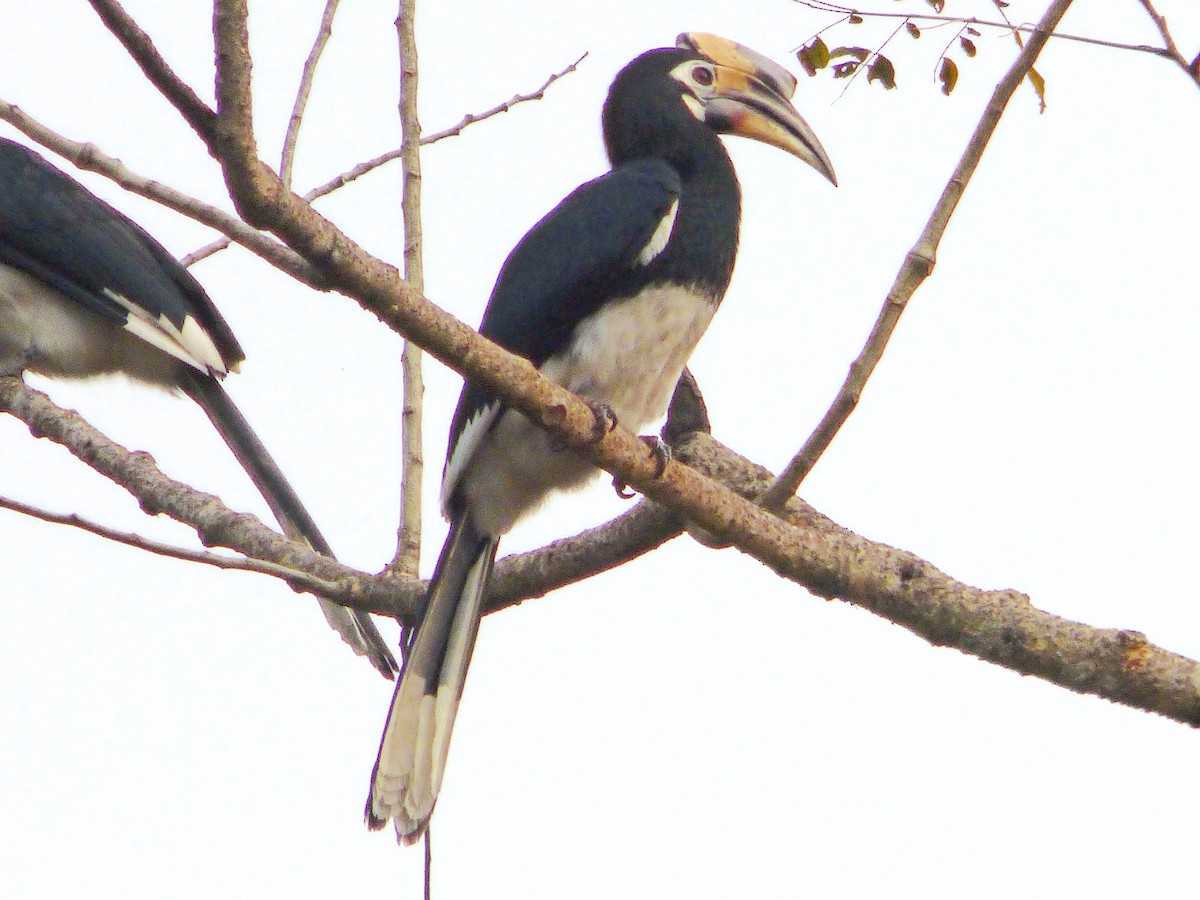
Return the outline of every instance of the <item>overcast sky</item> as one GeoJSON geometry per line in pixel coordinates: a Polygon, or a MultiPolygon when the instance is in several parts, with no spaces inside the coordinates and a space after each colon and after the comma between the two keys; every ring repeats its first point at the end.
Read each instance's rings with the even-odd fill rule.
{"type": "MultiPolygon", "coordinates": [[[[1181,726],[929,646],[905,631],[842,603],[818,600],[733,550],[712,552],[682,538],[630,566],[485,620],[435,821],[437,897],[868,897],[1157,896],[1194,884],[1200,736],[1181,726]]],[[[1026,591],[1038,607],[1097,626],[1135,628],[1166,648],[1200,658],[1196,398],[1199,94],[1179,70],[1151,56],[1056,41],[1042,56],[1048,112],[1022,87],[947,233],[934,274],[913,302],[858,410],[801,491],[821,511],[864,536],[913,551],[967,584],[1026,591]]],[[[312,600],[271,579],[186,565],[0,511],[0,896],[13,897],[419,897],[422,854],[362,828],[362,806],[391,688],[328,631],[312,600]]],[[[782,467],[830,402],[1015,47],[1010,37],[986,33],[949,99],[933,83],[946,29],[894,42],[900,90],[802,77],[796,102],[835,161],[840,189],[774,149],[729,140],[744,190],[743,243],[732,289],[693,363],[721,440],[763,465],[782,467]]],[[[791,51],[832,20],[785,0],[505,3],[447,0],[419,12],[422,124],[433,132],[526,90],[588,51],[586,62],[545,97],[428,149],[424,159],[427,296],[475,324],[502,260],[526,229],[578,184],[606,170],[597,121],[607,83],[626,60],[687,30],[718,31],[797,69],[791,51]]],[[[346,563],[377,571],[395,549],[400,341],[347,299],[309,292],[237,249],[195,268],[250,356],[229,386],[346,563]]],[[[69,137],[91,141],[135,170],[216,203],[223,197],[217,166],[83,3],[7,4],[0,95],[69,137]]],[[[301,139],[295,182],[302,190],[398,144],[394,1],[344,2],[301,139]]],[[[194,405],[114,380],[48,389],[125,445],[150,451],[168,473],[267,518],[264,506],[194,405]]],[[[193,547],[187,528],[143,516],[128,496],[17,421],[0,416],[0,494],[193,547]]],[[[273,163],[322,4],[313,0],[253,0],[251,21],[260,148],[273,163]]],[[[127,3],[183,78],[210,98],[212,51],[208,3],[127,3]]],[[[400,262],[399,168],[353,185],[319,207],[374,253],[400,262]]],[[[524,550],[605,520],[625,508],[604,482],[551,504],[503,541],[502,552],[524,550]]],[[[428,366],[426,574],[444,533],[433,503],[458,376],[428,366]]],[[[181,255],[208,241],[208,231],[91,175],[78,176],[181,255]]],[[[1139,2],[1079,3],[1062,30],[1133,43],[1159,42],[1139,2]]],[[[1161,0],[1185,55],[1200,49],[1200,12],[1190,0],[1161,0]]],[[[864,26],[831,39],[875,46],[893,26],[864,26]]],[[[989,16],[990,3],[955,0],[947,12],[989,16]]],[[[1043,3],[1013,2],[1015,21],[1038,19],[1043,3]]]]}

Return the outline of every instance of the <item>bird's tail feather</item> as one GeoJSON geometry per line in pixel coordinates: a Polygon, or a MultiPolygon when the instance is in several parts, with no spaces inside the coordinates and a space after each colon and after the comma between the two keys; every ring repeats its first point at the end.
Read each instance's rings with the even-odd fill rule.
{"type": "MultiPolygon", "coordinates": [[[[317,552],[333,557],[332,549],[261,441],[218,381],[214,378],[188,369],[182,380],[182,389],[199,404],[264,498],[285,534],[290,538],[306,540],[317,552]]],[[[394,678],[398,668],[392,653],[367,613],[349,609],[322,598],[318,598],[325,617],[329,624],[356,653],[367,656],[372,665],[386,678],[394,678]]]]}
{"type": "Polygon", "coordinates": [[[365,813],[368,828],[378,830],[393,818],[399,842],[414,844],[423,833],[435,805],[448,752],[450,737],[476,638],[483,600],[499,540],[476,532],[467,521],[455,521],[431,580],[424,616],[418,628],[394,694],[372,778],[365,813]]]}

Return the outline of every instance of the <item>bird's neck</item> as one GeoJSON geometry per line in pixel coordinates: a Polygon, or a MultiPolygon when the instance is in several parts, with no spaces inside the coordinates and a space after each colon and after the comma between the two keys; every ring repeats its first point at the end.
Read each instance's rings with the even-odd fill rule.
{"type": "Polygon", "coordinates": [[[682,183],[681,201],[672,237],[678,256],[675,261],[677,271],[703,274],[704,287],[719,302],[728,286],[738,245],[740,218],[740,188],[734,168],[721,140],[706,129],[708,139],[692,142],[685,152],[667,160],[679,173],[682,183]]]}

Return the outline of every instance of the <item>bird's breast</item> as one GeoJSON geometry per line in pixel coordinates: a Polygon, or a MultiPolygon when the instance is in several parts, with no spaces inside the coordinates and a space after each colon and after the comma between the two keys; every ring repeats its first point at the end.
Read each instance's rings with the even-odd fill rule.
{"type": "MultiPolygon", "coordinates": [[[[690,288],[661,284],[607,304],[575,328],[569,345],[541,365],[542,374],[578,394],[608,404],[624,427],[638,431],[664,414],[683,367],[713,317],[717,304],[712,296],[690,288]]],[[[443,505],[448,509],[450,495],[458,495],[476,530],[495,537],[507,532],[516,521],[540,505],[550,491],[575,489],[588,481],[598,471],[586,458],[562,446],[518,412],[492,406],[472,418],[458,438],[447,466],[443,487],[443,505]]]]}
{"type": "Polygon", "coordinates": [[[548,359],[540,368],[543,374],[578,394],[608,404],[624,427],[636,432],[663,415],[684,366],[711,321],[717,307],[716,299],[696,289],[672,284],[661,284],[648,287],[630,297],[610,302],[577,325],[568,347],[548,359]]]}

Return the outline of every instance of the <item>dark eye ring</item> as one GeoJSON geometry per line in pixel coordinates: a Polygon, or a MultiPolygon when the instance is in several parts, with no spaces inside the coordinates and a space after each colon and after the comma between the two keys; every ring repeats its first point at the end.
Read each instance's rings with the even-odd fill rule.
{"type": "Polygon", "coordinates": [[[712,85],[714,81],[714,75],[710,68],[702,66],[697,66],[693,68],[691,75],[694,81],[701,86],[708,87],[712,85]]]}

